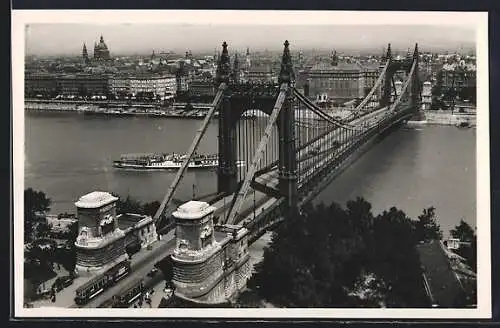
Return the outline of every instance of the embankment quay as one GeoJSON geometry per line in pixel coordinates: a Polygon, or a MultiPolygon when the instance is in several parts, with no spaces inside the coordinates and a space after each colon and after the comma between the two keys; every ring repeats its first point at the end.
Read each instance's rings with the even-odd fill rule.
{"type": "MultiPolygon", "coordinates": [[[[185,109],[186,103],[176,103],[170,106],[165,106],[160,104],[142,103],[128,103],[117,101],[104,101],[100,100],[88,101],[74,100],[76,101],[58,100],[25,100],[24,106],[25,110],[36,112],[54,112],[77,113],[82,113],[88,115],[123,116],[141,116],[171,118],[204,119],[206,112],[206,104],[191,104],[192,108],[188,110],[185,109]]],[[[255,118],[255,115],[246,115],[242,118],[255,118]]]]}
{"type": "MultiPolygon", "coordinates": [[[[174,103],[171,107],[161,106],[158,104],[136,103],[126,103],[122,101],[113,101],[97,100],[87,101],[77,100],[73,101],[63,100],[49,100],[27,99],[25,102],[25,110],[36,112],[57,112],[80,113],[95,115],[116,116],[141,116],[171,118],[203,119],[206,111],[207,104],[192,104],[193,109],[189,110],[184,110],[186,103],[174,103]]],[[[472,126],[476,126],[476,115],[475,111],[462,112],[457,112],[438,110],[424,110],[425,120],[417,122],[420,125],[458,125],[462,123],[467,123],[472,126]]],[[[351,112],[344,108],[344,109],[328,111],[335,116],[343,117],[351,112]]],[[[256,115],[244,115],[243,118],[252,118],[256,115]]]]}
{"type": "Polygon", "coordinates": [[[476,126],[476,112],[471,112],[465,113],[446,111],[425,111],[425,123],[435,125],[458,125],[462,123],[467,123],[472,126],[476,126]]]}

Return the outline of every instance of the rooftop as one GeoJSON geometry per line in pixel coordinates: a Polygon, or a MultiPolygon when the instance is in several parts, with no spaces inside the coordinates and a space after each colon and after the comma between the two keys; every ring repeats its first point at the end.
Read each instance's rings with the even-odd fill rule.
{"type": "Polygon", "coordinates": [[[216,208],[212,206],[205,202],[195,201],[189,201],[178,207],[176,211],[173,213],[174,217],[184,219],[199,219],[213,212],[216,208]]]}
{"type": "Polygon", "coordinates": [[[118,200],[118,198],[114,196],[107,192],[98,191],[94,191],[81,197],[75,204],[76,207],[83,208],[98,208],[106,205],[118,200]]]}
{"type": "Polygon", "coordinates": [[[337,65],[333,65],[329,62],[321,62],[312,66],[311,71],[311,72],[324,71],[330,71],[334,72],[339,71],[360,71],[365,69],[363,65],[362,65],[358,62],[351,63],[345,62],[338,62],[338,64],[337,65]]]}

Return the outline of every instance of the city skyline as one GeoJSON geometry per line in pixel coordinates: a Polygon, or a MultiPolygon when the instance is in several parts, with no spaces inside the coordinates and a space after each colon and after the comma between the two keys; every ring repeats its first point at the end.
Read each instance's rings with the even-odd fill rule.
{"type": "Polygon", "coordinates": [[[144,54],[153,51],[182,53],[189,50],[194,52],[211,53],[220,50],[223,40],[228,43],[230,51],[243,51],[248,47],[252,51],[280,51],[285,38],[290,41],[292,50],[325,50],[332,49],[343,52],[368,51],[381,52],[389,40],[393,49],[400,52],[412,47],[416,41],[423,51],[469,51],[475,48],[475,29],[466,27],[427,25],[413,25],[385,26],[375,25],[353,26],[328,25],[314,26],[247,25],[175,24],[156,24],[152,25],[136,24],[115,24],[111,25],[54,23],[56,24],[35,24],[27,25],[25,35],[26,55],[52,56],[56,55],[81,55],[83,43],[90,50],[102,34],[109,47],[112,55],[144,54]],[[263,34],[266,38],[262,39],[263,34]]]}

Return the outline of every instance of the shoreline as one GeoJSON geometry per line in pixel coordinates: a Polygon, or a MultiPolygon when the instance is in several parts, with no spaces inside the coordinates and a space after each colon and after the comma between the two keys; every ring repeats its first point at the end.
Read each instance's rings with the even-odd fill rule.
{"type": "Polygon", "coordinates": [[[406,124],[412,126],[435,125],[440,125],[455,126],[459,127],[459,125],[464,124],[468,125],[462,127],[467,128],[476,127],[476,113],[455,113],[439,111],[434,112],[428,111],[424,112],[425,119],[420,121],[415,121],[409,120],[406,124]]]}
{"type": "MultiPolygon", "coordinates": [[[[157,118],[190,119],[203,120],[206,115],[206,110],[195,108],[187,111],[182,109],[176,109],[172,107],[162,108],[158,105],[147,104],[121,105],[117,103],[109,104],[110,107],[106,108],[101,107],[97,104],[92,103],[68,102],[63,103],[51,102],[34,102],[29,100],[24,102],[24,110],[29,112],[50,113],[67,113],[90,116],[105,116],[134,117],[141,116],[157,118]]],[[[259,115],[243,115],[241,119],[256,119],[259,115]]],[[[214,112],[214,118],[218,118],[218,112],[214,112]]]]}
{"type": "MultiPolygon", "coordinates": [[[[158,104],[139,103],[135,104],[126,104],[120,101],[104,103],[101,101],[94,102],[72,101],[61,101],[31,100],[25,100],[25,111],[33,112],[62,113],[68,113],[81,114],[91,116],[107,116],[130,117],[143,116],[157,118],[190,119],[200,120],[205,118],[206,110],[202,109],[194,109],[187,111],[180,109],[174,109],[174,107],[162,107],[158,104]],[[105,108],[99,107],[106,104],[111,107],[105,108]],[[128,111],[123,109],[128,107],[128,111]]],[[[454,113],[442,111],[434,111],[426,110],[424,113],[425,119],[421,121],[408,121],[407,125],[413,126],[430,125],[438,125],[457,126],[465,123],[472,127],[476,127],[476,113],[454,113]]],[[[255,119],[260,115],[247,115],[241,117],[244,119],[255,119]]],[[[217,111],[213,117],[218,117],[217,111]]]]}

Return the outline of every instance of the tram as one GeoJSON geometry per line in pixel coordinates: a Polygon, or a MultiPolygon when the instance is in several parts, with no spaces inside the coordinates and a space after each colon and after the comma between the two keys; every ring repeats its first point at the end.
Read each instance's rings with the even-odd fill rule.
{"type": "Polygon", "coordinates": [[[143,293],[145,289],[143,279],[135,279],[131,284],[127,286],[123,292],[117,295],[113,296],[113,300],[112,307],[115,308],[126,308],[130,307],[133,302],[137,300],[143,293]]]}
{"type": "Polygon", "coordinates": [[[95,297],[130,273],[131,269],[130,263],[127,259],[115,265],[108,270],[102,274],[97,276],[78,288],[75,293],[75,303],[78,305],[83,305],[88,303],[91,299],[95,297]]]}

